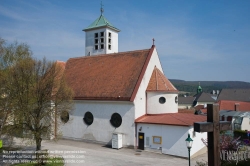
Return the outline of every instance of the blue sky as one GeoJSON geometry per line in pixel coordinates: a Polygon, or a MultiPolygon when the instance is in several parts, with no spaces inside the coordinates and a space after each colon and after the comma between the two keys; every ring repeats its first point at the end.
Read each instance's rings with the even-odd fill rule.
{"type": "MultiPolygon", "coordinates": [[[[227,0],[221,1],[187,0],[103,0],[104,10],[104,16],[116,27],[122,31],[119,34],[119,52],[151,48],[152,42],[152,38],[155,38],[155,44],[166,76],[171,79],[177,79],[199,81],[243,81],[250,82],[250,1],[246,0],[235,1],[227,0]]],[[[100,0],[10,0],[0,0],[0,37],[11,43],[15,41],[26,43],[30,46],[34,56],[40,59],[44,57],[51,60],[57,60],[66,61],[72,57],[84,56],[85,50],[85,34],[82,30],[92,23],[94,20],[100,16],[100,0]]]]}

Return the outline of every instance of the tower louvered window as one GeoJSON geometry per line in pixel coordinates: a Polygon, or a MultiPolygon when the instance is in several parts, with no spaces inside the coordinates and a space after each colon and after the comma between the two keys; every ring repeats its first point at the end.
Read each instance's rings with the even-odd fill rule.
{"type": "Polygon", "coordinates": [[[105,47],[105,32],[101,32],[99,33],[95,33],[94,37],[95,35],[95,38],[94,42],[96,43],[94,43],[95,45],[95,50],[102,49],[106,48],[105,47]]]}
{"type": "Polygon", "coordinates": [[[108,34],[108,49],[111,50],[111,36],[112,36],[110,31],[108,34]]]}

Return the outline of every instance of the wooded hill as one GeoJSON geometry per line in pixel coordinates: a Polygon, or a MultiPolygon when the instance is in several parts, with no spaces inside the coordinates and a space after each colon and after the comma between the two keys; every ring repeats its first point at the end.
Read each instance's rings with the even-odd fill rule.
{"type": "Polygon", "coordinates": [[[195,93],[200,82],[200,86],[202,87],[203,92],[209,93],[213,91],[213,90],[230,89],[250,89],[250,84],[249,82],[235,81],[188,81],[173,79],[169,79],[174,86],[180,91],[195,93]]]}

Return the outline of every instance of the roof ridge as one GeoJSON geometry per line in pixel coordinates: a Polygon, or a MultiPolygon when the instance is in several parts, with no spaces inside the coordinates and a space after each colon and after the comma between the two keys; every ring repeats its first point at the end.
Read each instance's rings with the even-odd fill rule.
{"type": "MultiPolygon", "coordinates": [[[[98,20],[95,25],[95,26],[98,25],[99,22],[103,15],[101,14],[98,20]]],[[[105,23],[105,18],[104,21],[105,23]]]]}
{"type": "MultiPolygon", "coordinates": [[[[161,79],[161,81],[163,81],[163,83],[166,88],[166,89],[171,89],[166,85],[166,82],[165,82],[164,77],[166,77],[166,76],[162,75],[162,73],[159,71],[159,69],[156,67],[156,73],[158,73],[160,75],[159,79],[161,79]],[[164,77],[163,77],[164,76],[164,77]]],[[[158,80],[157,80],[158,81],[158,80]]],[[[172,88],[173,88],[173,87],[172,88]]],[[[175,89],[175,88],[174,88],[175,89]]],[[[157,89],[158,90],[158,89],[157,89]]]]}
{"type": "Polygon", "coordinates": [[[136,95],[138,91],[140,85],[142,81],[143,77],[144,76],[149,63],[153,54],[153,52],[155,49],[155,45],[152,45],[152,46],[149,50],[146,60],[145,60],[141,71],[139,75],[139,77],[135,86],[133,90],[132,95],[130,101],[134,101],[136,95]]]}
{"type": "Polygon", "coordinates": [[[158,82],[157,71],[157,67],[155,66],[156,71],[155,69],[156,82],[156,90],[160,90],[158,88],[158,82]]]}
{"type": "MultiPolygon", "coordinates": [[[[165,81],[164,79],[166,79],[166,82],[167,80],[170,84],[171,88],[175,89],[176,91],[177,89],[176,88],[168,78],[161,72],[158,73],[160,74],[165,86],[166,86],[166,88],[170,89],[170,87],[167,86],[165,81]]],[[[160,71],[159,68],[158,70],[160,71]]]]}
{"type": "Polygon", "coordinates": [[[138,52],[147,51],[148,50],[148,51],[151,49],[144,49],[142,50],[138,50],[130,51],[120,52],[114,53],[104,54],[96,55],[88,56],[74,57],[69,59],[78,59],[87,58],[91,58],[103,56],[110,56],[116,54],[121,54],[134,52],[138,52]]]}

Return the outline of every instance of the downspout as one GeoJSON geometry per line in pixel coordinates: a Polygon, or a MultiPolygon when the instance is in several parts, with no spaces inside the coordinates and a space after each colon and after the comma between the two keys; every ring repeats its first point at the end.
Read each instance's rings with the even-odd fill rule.
{"type": "Polygon", "coordinates": [[[137,136],[137,123],[135,121],[135,147],[134,148],[135,150],[138,149],[138,145],[137,136]]]}
{"type": "Polygon", "coordinates": [[[146,94],[145,105],[146,112],[145,112],[147,116],[147,102],[148,94],[146,90],[146,94]]]}
{"type": "Polygon", "coordinates": [[[55,124],[54,128],[55,126],[54,131],[54,139],[58,138],[57,137],[57,106],[55,106],[55,124]]]}

